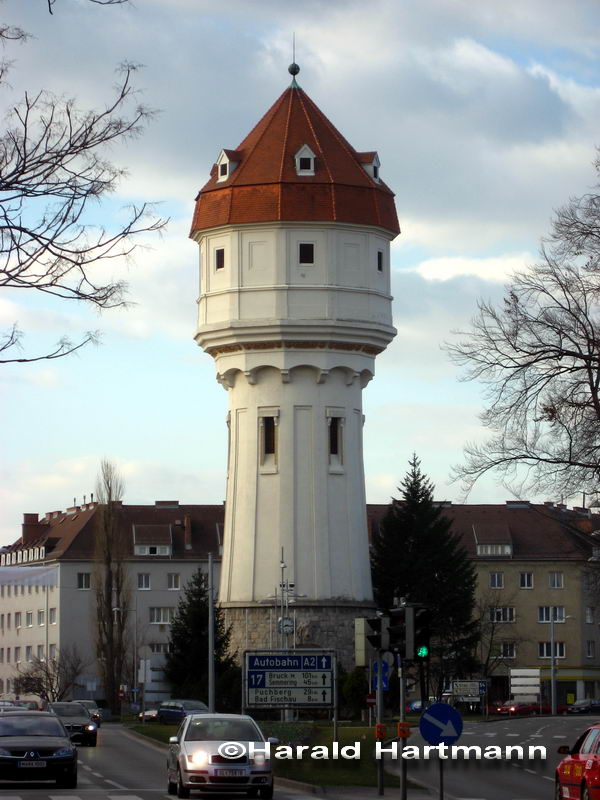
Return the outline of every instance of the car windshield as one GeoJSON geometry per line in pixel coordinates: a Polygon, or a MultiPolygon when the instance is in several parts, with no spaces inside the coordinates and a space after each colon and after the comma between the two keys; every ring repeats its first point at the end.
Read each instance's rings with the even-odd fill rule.
{"type": "Polygon", "coordinates": [[[199,710],[206,710],[206,705],[201,702],[185,702],[181,705],[183,705],[184,709],[199,710]]]}
{"type": "Polygon", "coordinates": [[[591,701],[587,699],[583,699],[585,700],[580,700],[576,701],[573,705],[578,706],[587,705],[591,703],[591,701]]]}
{"type": "Polygon", "coordinates": [[[52,704],[51,709],[53,712],[62,717],[77,717],[86,716],[87,714],[86,710],[79,704],[69,704],[65,703],[63,704],[52,704]]]}
{"type": "Polygon", "coordinates": [[[65,733],[59,721],[50,717],[37,718],[13,716],[0,716],[0,737],[29,736],[57,736],[64,737],[65,733]]]}
{"type": "Polygon", "coordinates": [[[188,727],[185,737],[185,741],[262,741],[262,737],[253,723],[249,720],[215,720],[193,719],[188,727]]]}
{"type": "Polygon", "coordinates": [[[81,705],[87,709],[96,709],[97,707],[95,702],[93,701],[79,701],[79,705],[81,705]]]}

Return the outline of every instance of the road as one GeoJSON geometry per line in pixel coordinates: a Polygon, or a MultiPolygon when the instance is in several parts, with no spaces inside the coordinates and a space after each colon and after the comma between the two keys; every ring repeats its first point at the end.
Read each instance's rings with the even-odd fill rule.
{"type": "MultiPolygon", "coordinates": [[[[552,800],[554,789],[554,767],[561,757],[555,752],[560,744],[572,744],[580,732],[596,718],[584,717],[550,717],[503,720],[486,723],[466,723],[459,744],[485,746],[492,745],[522,745],[541,744],[547,747],[547,760],[499,763],[492,761],[443,762],[446,798],[465,800],[552,800]]],[[[166,755],[164,748],[155,743],[142,741],[127,732],[119,725],[108,724],[101,727],[97,748],[79,748],[79,782],[76,790],[59,790],[52,784],[0,783],[0,800],[163,800],[172,800],[166,793],[165,767],[166,755]]],[[[438,798],[438,763],[437,758],[430,761],[409,761],[409,776],[430,787],[432,796],[438,798]]],[[[334,800],[362,800],[376,797],[376,790],[347,788],[326,792],[334,800]]],[[[275,800],[314,800],[315,794],[277,786],[275,800]]],[[[429,796],[428,792],[410,790],[408,800],[420,800],[429,796]]],[[[418,733],[413,733],[408,744],[424,746],[424,742],[418,733]]],[[[398,798],[398,790],[386,787],[385,796],[398,798]]]]}
{"type": "MultiPolygon", "coordinates": [[[[531,717],[496,720],[485,723],[465,723],[463,733],[457,745],[479,745],[482,749],[491,745],[522,745],[526,753],[529,745],[542,745],[546,747],[547,759],[502,761],[444,761],[444,788],[447,796],[467,800],[548,800],[554,797],[554,768],[563,757],[556,752],[561,743],[572,745],[581,731],[597,719],[585,715],[574,717],[531,717]]],[[[432,761],[409,761],[408,774],[437,793],[439,786],[439,760],[436,756],[432,761]]],[[[407,742],[422,747],[426,744],[419,733],[414,733],[407,742]]]]}
{"type": "MultiPolygon", "coordinates": [[[[160,800],[164,799],[173,800],[166,792],[166,749],[149,742],[143,742],[124,731],[120,725],[106,724],[99,730],[98,747],[79,747],[79,771],[78,786],[76,790],[57,789],[53,783],[28,784],[24,783],[0,783],[0,800],[160,800]]],[[[314,794],[277,788],[275,798],[280,800],[314,800],[314,794]]],[[[231,795],[239,800],[244,795],[231,795]]],[[[218,795],[223,798],[229,795],[218,795]]]]}

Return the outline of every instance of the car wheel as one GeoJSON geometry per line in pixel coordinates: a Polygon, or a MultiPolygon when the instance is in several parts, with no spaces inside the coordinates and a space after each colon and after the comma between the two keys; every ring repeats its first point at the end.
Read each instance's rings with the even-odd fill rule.
{"type": "Polygon", "coordinates": [[[177,784],[171,781],[169,777],[167,779],[167,793],[170,795],[176,795],[177,793],[177,784]]]}
{"type": "Polygon", "coordinates": [[[87,745],[91,747],[96,747],[97,745],[97,737],[95,737],[88,740],[87,745]]]}
{"type": "Polygon", "coordinates": [[[269,800],[273,797],[274,791],[274,787],[272,783],[270,786],[259,789],[259,797],[265,800],[269,800]]]}
{"type": "Polygon", "coordinates": [[[56,780],[56,784],[57,788],[66,789],[73,789],[77,788],[77,771],[75,770],[69,774],[60,778],[56,780]]]}
{"type": "Polygon", "coordinates": [[[561,786],[558,780],[555,780],[555,800],[562,800],[562,791],[561,786]]]}
{"type": "Polygon", "coordinates": [[[178,798],[190,798],[190,789],[184,786],[180,767],[177,771],[177,776],[176,793],[178,798]]]}

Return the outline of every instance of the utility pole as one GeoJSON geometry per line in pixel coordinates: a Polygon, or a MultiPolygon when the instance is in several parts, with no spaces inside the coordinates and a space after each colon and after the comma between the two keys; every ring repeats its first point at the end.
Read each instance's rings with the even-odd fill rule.
{"type": "Polygon", "coordinates": [[[208,708],[210,713],[214,713],[215,709],[215,641],[214,618],[214,599],[213,576],[213,557],[212,553],[208,553],[208,708]]]}

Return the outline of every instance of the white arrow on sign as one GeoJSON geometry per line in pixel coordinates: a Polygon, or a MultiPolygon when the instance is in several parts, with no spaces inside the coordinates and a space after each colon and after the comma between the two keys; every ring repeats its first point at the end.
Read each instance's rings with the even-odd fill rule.
{"type": "Polygon", "coordinates": [[[445,723],[439,720],[433,716],[425,712],[422,717],[424,719],[433,724],[441,729],[442,735],[444,737],[457,737],[458,735],[456,730],[451,720],[445,723]]]}

